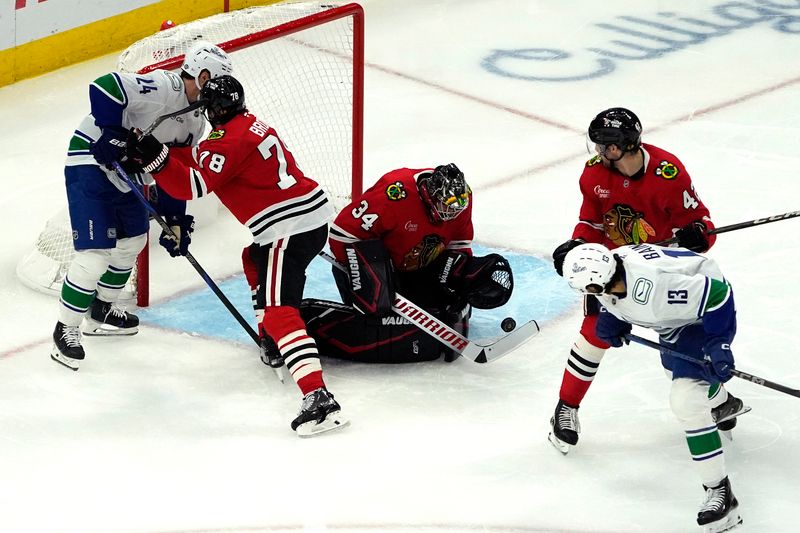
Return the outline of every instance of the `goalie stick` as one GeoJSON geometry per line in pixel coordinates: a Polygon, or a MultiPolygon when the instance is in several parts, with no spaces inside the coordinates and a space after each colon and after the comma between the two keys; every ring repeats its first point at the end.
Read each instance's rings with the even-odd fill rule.
{"type": "MultiPolygon", "coordinates": [[[[517,348],[538,334],[540,329],[536,321],[532,320],[517,328],[507,335],[499,337],[493,341],[483,343],[470,340],[421,308],[400,294],[395,293],[392,309],[397,315],[405,318],[421,330],[433,337],[449,348],[457,352],[463,357],[480,364],[495,361],[517,348]]],[[[345,272],[347,270],[336,259],[322,250],[319,255],[335,267],[345,272]]]]}
{"type": "MultiPolygon", "coordinates": [[[[736,369],[731,369],[731,375],[771,389],[793,396],[800,398],[800,390],[794,389],[759,377],[736,369]]],[[[636,343],[665,352],[674,357],[694,363],[701,366],[708,365],[707,361],[695,358],[673,350],[660,344],[632,334],[629,334],[624,337],[632,342],[636,343]]]]}

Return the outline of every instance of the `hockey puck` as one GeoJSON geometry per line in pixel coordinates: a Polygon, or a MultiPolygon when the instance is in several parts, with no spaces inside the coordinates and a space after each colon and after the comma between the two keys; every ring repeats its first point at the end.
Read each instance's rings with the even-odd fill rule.
{"type": "Polygon", "coordinates": [[[506,332],[510,332],[514,330],[516,326],[516,324],[515,320],[511,317],[507,317],[501,322],[501,326],[502,330],[506,332]]]}

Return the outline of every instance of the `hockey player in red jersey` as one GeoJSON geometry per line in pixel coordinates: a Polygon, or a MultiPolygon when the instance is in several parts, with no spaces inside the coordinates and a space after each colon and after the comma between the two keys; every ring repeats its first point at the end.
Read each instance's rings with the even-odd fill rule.
{"type": "Polygon", "coordinates": [[[206,100],[205,112],[214,130],[197,147],[194,159],[191,150],[167,148],[150,135],[130,144],[126,154],[146,172],[151,172],[159,185],[176,198],[190,200],[214,192],[233,215],[252,232],[254,243],[243,250],[242,260],[246,277],[254,295],[254,304],[262,331],[277,344],[276,358],[282,359],[304,396],[301,409],[291,426],[302,437],[342,427],[347,423],[336,400],[326,387],[316,345],[299,313],[307,266],[325,245],[334,210],[325,193],[318,183],[304,175],[274,129],[247,111],[242,84],[230,75],[208,80],[201,93],[201,98],[206,100]]]}
{"type": "MultiPolygon", "coordinates": [[[[572,249],[584,243],[599,243],[611,249],[628,244],[656,243],[676,237],[679,246],[698,252],[705,252],[715,243],[715,235],[708,233],[714,227],[706,207],[696,193],[689,174],[676,156],[658,147],[641,142],[642,125],[636,115],[625,108],[612,108],[601,112],[589,123],[588,136],[597,154],[587,161],[579,182],[583,199],[577,224],[570,239],[556,248],[553,255],[555,269],[561,276],[565,256],[572,249]]],[[[599,306],[596,298],[587,295],[584,302],[584,320],[579,334],[572,347],[563,375],[559,398],[551,424],[550,441],[564,454],[577,443],[580,430],[577,411],[594,378],[608,345],[595,335],[599,306]]],[[[710,406],[717,410],[732,396],[723,387],[711,400],[710,406]]],[[[735,424],[735,419],[726,424],[735,424]]]]}
{"type": "Polygon", "coordinates": [[[339,213],[331,229],[330,246],[335,258],[349,269],[347,275],[334,267],[333,272],[345,305],[322,301],[305,301],[303,315],[323,354],[365,362],[400,363],[437,359],[444,354],[445,360],[452,360],[456,355],[415,326],[390,313],[395,290],[465,335],[471,307],[490,308],[502,305],[510,298],[513,282],[508,262],[497,254],[474,258],[470,249],[473,237],[472,210],[472,193],[462,173],[454,163],[430,168],[417,169],[401,168],[387,173],[339,213]]]}

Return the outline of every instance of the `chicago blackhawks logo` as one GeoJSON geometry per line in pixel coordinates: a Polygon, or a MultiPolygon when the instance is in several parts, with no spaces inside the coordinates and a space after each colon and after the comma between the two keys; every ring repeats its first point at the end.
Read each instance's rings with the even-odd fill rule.
{"type": "Polygon", "coordinates": [[[400,270],[405,271],[412,271],[417,270],[428,265],[435,260],[445,247],[440,236],[435,234],[428,234],[409,251],[405,255],[400,270]]]}
{"type": "Polygon", "coordinates": [[[589,167],[593,166],[601,162],[602,161],[600,156],[599,155],[595,155],[587,161],[586,166],[589,167]]]}
{"type": "Polygon", "coordinates": [[[654,171],[656,175],[668,180],[674,179],[679,175],[679,170],[676,165],[665,160],[660,162],[658,167],[654,171]]]}
{"type": "Polygon", "coordinates": [[[207,140],[216,140],[220,139],[225,135],[225,131],[223,130],[214,130],[209,133],[207,140]]]}
{"type": "Polygon", "coordinates": [[[402,182],[396,181],[388,186],[386,190],[386,195],[390,201],[398,201],[406,198],[407,194],[405,190],[402,182]]]}
{"type": "Polygon", "coordinates": [[[638,244],[647,242],[649,237],[655,237],[656,232],[653,228],[644,218],[644,213],[637,212],[627,205],[616,204],[615,206],[604,214],[603,220],[604,230],[608,238],[615,244],[619,246],[630,244],[638,244]]]}

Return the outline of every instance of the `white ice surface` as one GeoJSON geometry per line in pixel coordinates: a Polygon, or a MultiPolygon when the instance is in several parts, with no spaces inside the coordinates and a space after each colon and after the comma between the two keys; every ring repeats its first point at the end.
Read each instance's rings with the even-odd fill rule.
{"type": "MultiPolygon", "coordinates": [[[[133,339],[87,339],[87,361],[77,374],[52,363],[48,354],[57,301],[24,288],[14,276],[15,263],[34,241],[45,220],[65,204],[62,163],[70,134],[86,111],[87,82],[115,66],[114,54],[0,89],[0,117],[6,129],[0,160],[3,252],[0,256],[0,531],[27,532],[538,531],[647,532],[699,531],[693,520],[702,495],[682,434],[668,407],[668,385],[654,352],[637,346],[609,352],[581,410],[581,444],[564,458],[547,443],[548,421],[557,398],[564,363],[581,318],[578,304],[561,319],[543,324],[543,333],[525,348],[493,364],[478,366],[464,361],[388,367],[326,362],[326,380],[353,422],[347,431],[300,441],[287,427],[300,401],[294,385],[280,385],[248,347],[147,326],[133,339]]],[[[579,204],[577,182],[586,154],[582,132],[598,110],[619,104],[634,109],[645,124],[645,139],[680,156],[719,226],[798,209],[800,42],[797,3],[760,0],[734,2],[589,1],[405,0],[364,2],[367,12],[366,183],[392,168],[457,161],[475,191],[475,220],[479,242],[545,257],[572,232],[579,204]],[[701,42],[685,44],[646,60],[617,62],[614,73],[590,80],[557,83],[505,78],[481,69],[481,61],[496,49],[551,48],[572,51],[574,62],[525,65],[537,74],[562,75],[597,63],[588,48],[612,48],[611,40],[626,40],[654,47],[671,45],[602,29],[597,23],[633,27],[617,17],[623,15],[674,21],[677,16],[730,26],[701,42]]],[[[791,220],[722,235],[711,252],[735,286],[740,327],[734,348],[739,369],[799,388],[800,384],[796,287],[799,221],[791,220]]],[[[745,522],[741,532],[796,532],[796,505],[800,496],[800,400],[736,379],[729,388],[753,407],[725,445],[727,465],[745,522]]],[[[247,233],[225,218],[197,230],[192,250],[213,277],[236,274],[247,233]]],[[[203,285],[189,265],[154,252],[153,303],[203,285]]]]}

